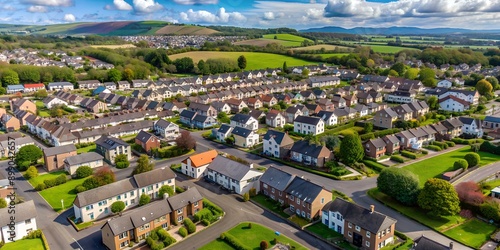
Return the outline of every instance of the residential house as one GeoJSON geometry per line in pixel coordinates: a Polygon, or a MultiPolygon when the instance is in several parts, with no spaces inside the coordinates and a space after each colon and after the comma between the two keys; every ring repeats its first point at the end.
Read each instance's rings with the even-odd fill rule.
{"type": "Polygon", "coordinates": [[[256,109],[262,108],[263,106],[263,104],[262,102],[259,98],[255,98],[251,97],[247,99],[246,100],[246,104],[247,104],[249,108],[256,109]]]}
{"type": "Polygon", "coordinates": [[[19,120],[15,117],[11,115],[7,114],[2,114],[0,118],[0,122],[1,128],[5,130],[6,131],[16,131],[20,129],[21,124],[19,120]]]}
{"type": "Polygon", "coordinates": [[[222,124],[218,129],[214,129],[212,133],[213,133],[215,137],[218,141],[225,142],[225,140],[231,133],[233,129],[233,127],[227,124],[222,124]]]}
{"type": "Polygon", "coordinates": [[[453,83],[447,79],[443,79],[445,80],[442,80],[437,83],[437,87],[442,88],[451,88],[453,85],[453,83]]]}
{"type": "Polygon", "coordinates": [[[500,127],[500,117],[496,116],[486,116],[484,120],[483,121],[483,126],[484,128],[495,129],[500,127]]]}
{"type": "Polygon", "coordinates": [[[267,114],[266,115],[266,124],[271,127],[275,128],[276,127],[283,127],[285,124],[286,123],[285,118],[278,110],[269,110],[267,114]]]}
{"type": "Polygon", "coordinates": [[[191,102],[188,109],[191,111],[197,112],[197,114],[206,116],[217,117],[217,110],[212,106],[208,104],[204,104],[195,102],[191,102]]]}
{"type": "Polygon", "coordinates": [[[286,192],[285,191],[288,186],[293,180],[296,176],[275,167],[271,166],[264,173],[259,179],[260,185],[260,192],[283,205],[284,205],[287,200],[286,192]]]}
{"type": "Polygon", "coordinates": [[[237,126],[236,125],[231,132],[235,139],[234,144],[237,146],[245,148],[251,147],[258,144],[259,142],[259,134],[258,134],[252,130],[245,128],[237,126]]]}
{"type": "Polygon", "coordinates": [[[386,142],[381,138],[377,138],[375,139],[371,139],[364,143],[365,147],[365,155],[369,157],[377,159],[378,158],[386,154],[386,142]]]}
{"type": "Polygon", "coordinates": [[[247,165],[237,162],[222,156],[217,156],[207,168],[207,179],[216,183],[229,190],[233,191],[238,194],[242,195],[248,192],[251,188],[255,188],[259,192],[259,179],[263,173],[259,171],[253,169],[253,164],[247,165]]]}
{"type": "Polygon", "coordinates": [[[64,169],[64,160],[68,157],[77,155],[77,153],[76,148],[74,144],[70,144],[68,145],[52,147],[51,147],[43,149],[45,169],[48,171],[51,171],[64,169]]]}
{"type": "Polygon", "coordinates": [[[334,104],[335,108],[343,108],[347,106],[347,102],[346,101],[343,97],[336,95],[334,95],[332,99],[332,101],[334,104]]]}
{"type": "Polygon", "coordinates": [[[226,100],[226,102],[231,108],[231,112],[234,113],[238,113],[242,111],[244,107],[245,108],[248,108],[248,106],[245,102],[245,101],[232,98],[233,99],[230,99],[226,100]]]}
{"type": "Polygon", "coordinates": [[[294,143],[293,139],[290,138],[287,133],[277,131],[273,130],[268,130],[266,134],[264,135],[263,140],[263,154],[277,158],[283,159],[289,155],[290,151],[294,143]]]}
{"type": "Polygon", "coordinates": [[[30,112],[33,114],[37,114],[37,109],[36,104],[26,99],[14,99],[10,101],[10,103],[11,111],[15,112],[18,110],[22,110],[30,112]]]}
{"type": "Polygon", "coordinates": [[[334,200],[329,202],[323,207],[321,220],[323,224],[338,233],[342,234],[346,240],[355,246],[361,249],[374,250],[382,249],[383,247],[393,243],[396,220],[374,210],[375,208],[372,204],[370,210],[354,203],[349,202],[340,198],[334,200]]]}
{"type": "Polygon", "coordinates": [[[354,95],[346,95],[342,98],[346,100],[346,106],[350,106],[355,105],[358,103],[358,98],[356,94],[352,94],[354,95]]]}
{"type": "Polygon", "coordinates": [[[101,113],[107,110],[108,110],[106,103],[102,102],[98,100],[93,100],[85,106],[85,109],[90,112],[95,113],[101,113]]]}
{"type": "Polygon", "coordinates": [[[258,120],[251,116],[250,115],[238,113],[239,114],[236,114],[230,118],[230,125],[234,127],[240,127],[255,131],[258,130],[258,120]]]}
{"type": "Polygon", "coordinates": [[[438,94],[438,99],[442,99],[448,96],[453,96],[469,103],[472,105],[478,105],[479,103],[479,99],[480,95],[479,95],[478,91],[461,90],[455,89],[449,89],[451,90],[446,90],[438,94]]]}
{"type": "Polygon", "coordinates": [[[77,82],[79,89],[95,89],[102,85],[102,83],[100,81],[96,80],[87,80],[85,81],[77,81],[77,82]]]}
{"type": "Polygon", "coordinates": [[[253,117],[257,120],[258,120],[266,115],[265,114],[262,110],[258,110],[252,109],[254,110],[251,110],[248,114],[253,117]]]}
{"type": "Polygon", "coordinates": [[[183,110],[180,114],[180,119],[179,121],[184,124],[193,128],[197,128],[202,129],[209,128],[215,126],[217,123],[216,119],[210,116],[198,115],[196,112],[187,110],[183,110]]]}
{"type": "Polygon", "coordinates": [[[428,238],[424,235],[423,235],[416,239],[415,239],[413,244],[410,248],[410,250],[430,250],[428,249],[437,250],[452,250],[454,249],[453,242],[450,242],[449,245],[444,245],[440,243],[428,238]]]}
{"type": "Polygon", "coordinates": [[[103,156],[97,153],[93,152],[88,152],[81,154],[67,157],[64,161],[64,168],[70,175],[74,175],[79,167],[83,166],[87,166],[92,168],[93,169],[101,167],[104,165],[103,158],[103,156]]]}
{"type": "Polygon", "coordinates": [[[95,141],[96,147],[96,152],[103,156],[105,161],[109,164],[114,164],[116,156],[120,154],[125,154],[130,161],[132,158],[130,145],[122,140],[111,136],[103,135],[99,139],[95,141]]]}
{"type": "Polygon", "coordinates": [[[321,111],[316,115],[319,117],[324,121],[326,127],[327,126],[332,126],[337,124],[337,117],[334,112],[330,111],[321,111]]]}
{"type": "Polygon", "coordinates": [[[394,121],[395,123],[398,119],[398,114],[391,108],[386,108],[375,113],[374,117],[373,118],[373,123],[375,127],[384,128],[386,129],[391,128],[394,126],[394,121]]]}
{"type": "Polygon", "coordinates": [[[155,136],[155,135],[145,131],[140,131],[135,138],[135,144],[140,145],[145,152],[150,153],[151,153],[151,150],[156,148],[156,149],[160,148],[160,139],[155,136]]]}
{"type": "Polygon", "coordinates": [[[119,81],[118,84],[118,89],[121,90],[126,90],[130,89],[130,83],[127,81],[119,81]]]}
{"type": "Polygon", "coordinates": [[[118,88],[117,87],[115,83],[116,82],[104,82],[103,84],[105,88],[109,90],[114,91],[118,88]]]}
{"type": "MultiPolygon", "coordinates": [[[[289,106],[285,112],[286,120],[287,123],[293,123],[295,119],[299,116],[304,115],[302,109],[296,106],[291,106],[290,108],[289,106]]],[[[306,108],[305,108],[306,110],[308,109],[306,108]]]]}
{"type": "Polygon", "coordinates": [[[329,99],[319,99],[315,102],[320,106],[321,110],[326,111],[333,111],[335,108],[335,104],[329,99]]]}
{"type": "Polygon", "coordinates": [[[444,134],[444,139],[449,140],[450,140],[461,135],[462,131],[463,123],[457,118],[450,118],[448,119],[441,122],[441,123],[447,130],[445,136],[444,134]]]}
{"type": "Polygon", "coordinates": [[[210,150],[208,151],[193,155],[185,159],[181,163],[181,169],[182,173],[192,178],[198,179],[207,175],[206,170],[208,166],[218,155],[217,150],[210,150]]]}
{"type": "Polygon", "coordinates": [[[159,135],[164,138],[170,140],[177,138],[179,134],[179,126],[176,124],[172,122],[168,121],[164,119],[160,119],[154,122],[154,130],[157,135],[159,135]]]}
{"type": "Polygon", "coordinates": [[[217,113],[224,112],[222,113],[230,114],[231,112],[231,108],[227,103],[220,101],[215,101],[211,103],[211,107],[212,106],[216,109],[217,113]]]}
{"type": "Polygon", "coordinates": [[[481,138],[483,135],[482,122],[480,119],[476,119],[469,117],[459,117],[459,119],[463,124],[462,130],[462,134],[464,134],[478,138],[481,138]]]}
{"type": "Polygon", "coordinates": [[[324,132],[324,122],[321,118],[317,117],[301,116],[299,116],[295,118],[294,123],[294,132],[304,134],[309,134],[316,135],[320,134],[324,132]]]}
{"type": "Polygon", "coordinates": [[[382,138],[386,144],[385,148],[386,150],[386,154],[392,154],[398,152],[399,152],[400,146],[400,142],[398,138],[396,136],[392,135],[387,135],[383,137],[382,138]]]}
{"type": "Polygon", "coordinates": [[[68,82],[50,82],[47,86],[48,90],[51,91],[55,91],[64,90],[62,91],[72,90],[74,89],[74,85],[72,83],[68,82]]]}
{"type": "Polygon", "coordinates": [[[45,89],[45,85],[42,83],[34,83],[32,84],[24,84],[24,93],[36,92],[36,91],[40,90],[45,89]]]}
{"type": "Polygon", "coordinates": [[[416,95],[417,94],[416,91],[398,91],[400,90],[386,94],[385,97],[385,101],[395,103],[410,103],[415,101],[416,95]]]}
{"type": "Polygon", "coordinates": [[[147,80],[132,80],[132,84],[133,88],[143,88],[147,87],[147,86],[149,83],[149,81],[147,80]]]}
{"type": "Polygon", "coordinates": [[[19,93],[23,93],[24,91],[24,86],[19,84],[20,85],[7,85],[6,89],[6,93],[9,94],[19,93]]]}
{"type": "Polygon", "coordinates": [[[261,96],[260,97],[261,102],[262,100],[263,105],[268,105],[266,106],[271,107],[277,104],[278,102],[278,101],[274,96],[270,95],[263,95],[261,96]]]}
{"type": "Polygon", "coordinates": [[[439,99],[439,105],[441,110],[449,111],[454,112],[460,112],[464,111],[469,110],[471,104],[468,102],[464,100],[452,95],[449,95],[441,99],[439,99]]]}
{"type": "Polygon", "coordinates": [[[333,158],[333,153],[329,149],[322,145],[310,144],[309,141],[305,141],[301,140],[294,143],[290,150],[290,159],[294,161],[302,163],[306,165],[311,165],[317,167],[324,167],[326,163],[333,158]]]}
{"type": "Polygon", "coordinates": [[[27,236],[30,232],[37,230],[37,211],[33,200],[29,200],[15,205],[15,208],[9,207],[1,208],[0,211],[1,216],[0,217],[0,240],[4,243],[8,243],[23,239],[23,237],[27,236]]]}
{"type": "Polygon", "coordinates": [[[326,204],[332,199],[332,193],[324,188],[316,184],[301,178],[295,177],[291,182],[285,190],[287,197],[286,204],[290,206],[289,208],[291,212],[295,213],[299,216],[312,220],[317,217],[321,216],[321,211],[326,204]]]}
{"type": "Polygon", "coordinates": [[[43,103],[46,108],[50,109],[55,106],[58,105],[68,105],[68,102],[67,102],[56,97],[50,96],[47,97],[43,99],[43,103]]]}

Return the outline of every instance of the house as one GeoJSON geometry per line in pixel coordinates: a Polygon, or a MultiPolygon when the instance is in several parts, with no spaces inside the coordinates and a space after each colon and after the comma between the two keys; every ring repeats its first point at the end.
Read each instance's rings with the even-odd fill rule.
{"type": "Polygon", "coordinates": [[[259,192],[259,179],[263,173],[259,171],[253,169],[253,164],[247,165],[237,162],[222,156],[217,156],[207,168],[207,179],[220,185],[228,190],[234,191],[236,193],[242,195],[248,192],[251,188],[255,188],[259,192]]]}
{"type": "Polygon", "coordinates": [[[437,87],[442,88],[451,88],[453,85],[453,83],[447,79],[443,79],[445,80],[442,80],[437,83],[437,87]]]}
{"type": "MultiPolygon", "coordinates": [[[[299,107],[295,106],[291,106],[290,108],[289,106],[285,112],[286,120],[287,123],[293,123],[297,116],[304,115],[302,111],[299,107]]],[[[307,111],[307,108],[306,109],[307,111]]]]}
{"type": "Polygon", "coordinates": [[[266,115],[266,124],[271,127],[275,128],[276,127],[283,127],[285,124],[286,123],[285,118],[279,111],[275,110],[269,110],[267,114],[266,115]]]}
{"type": "Polygon", "coordinates": [[[495,129],[500,127],[500,117],[496,116],[486,116],[484,120],[483,121],[483,126],[484,128],[495,129]]]}
{"type": "Polygon", "coordinates": [[[108,220],[101,228],[102,242],[109,250],[117,250],[127,248],[130,242],[138,242],[147,238],[151,231],[161,228],[167,230],[171,224],[181,224],[185,218],[191,217],[203,208],[203,197],[194,186],[182,193],[157,202],[150,203],[139,208],[128,214],[108,220]]]}
{"type": "Polygon", "coordinates": [[[270,95],[262,95],[260,98],[263,104],[263,105],[267,105],[268,107],[272,107],[272,106],[277,104],[278,102],[278,101],[274,96],[270,95]]]}
{"type": "Polygon", "coordinates": [[[326,127],[327,126],[332,126],[337,124],[337,117],[334,112],[330,111],[321,111],[316,115],[319,117],[324,121],[326,127]]]}
{"type": "Polygon", "coordinates": [[[256,119],[257,120],[261,119],[260,118],[265,116],[265,113],[261,110],[256,110],[255,109],[251,110],[248,114],[249,115],[256,119]]]}
{"type": "Polygon", "coordinates": [[[189,106],[188,110],[192,111],[197,112],[197,114],[206,116],[217,117],[217,110],[212,106],[208,104],[204,104],[195,102],[191,102],[189,106]]]}
{"type": "Polygon", "coordinates": [[[10,103],[11,111],[15,112],[18,110],[22,110],[30,112],[33,114],[37,114],[37,109],[36,104],[26,99],[13,99],[15,100],[11,100],[10,103]]]}
{"type": "Polygon", "coordinates": [[[223,112],[227,114],[230,114],[231,112],[231,108],[227,103],[220,101],[215,101],[211,103],[211,107],[212,106],[216,109],[217,113],[223,112]]]}
{"type": "Polygon", "coordinates": [[[180,114],[180,122],[190,127],[194,128],[205,129],[211,127],[212,127],[217,124],[217,123],[216,119],[210,116],[198,115],[196,112],[187,110],[183,110],[180,114]]]}
{"type": "Polygon", "coordinates": [[[12,94],[20,92],[21,93],[25,92],[24,91],[24,86],[19,84],[20,85],[8,85],[6,89],[6,93],[8,94],[12,94]]]}
{"type": "Polygon", "coordinates": [[[416,239],[415,239],[413,244],[410,248],[410,250],[452,250],[454,249],[453,245],[455,245],[451,241],[448,246],[442,244],[426,237],[427,236],[423,235],[416,239]]]}
{"type": "Polygon", "coordinates": [[[463,124],[462,130],[462,134],[464,134],[472,136],[477,138],[481,138],[483,135],[482,122],[480,119],[476,119],[469,117],[459,117],[459,119],[463,124]]]}
{"type": "Polygon", "coordinates": [[[305,141],[301,140],[294,143],[290,150],[290,159],[294,161],[302,163],[306,165],[310,165],[318,167],[324,167],[327,162],[333,158],[333,153],[329,149],[322,145],[310,144],[309,141],[305,141]]]}
{"type": "Polygon", "coordinates": [[[295,213],[299,216],[312,220],[317,217],[321,215],[321,211],[326,204],[332,199],[332,194],[331,192],[316,184],[301,178],[295,177],[291,182],[285,190],[287,197],[286,204],[290,206],[290,211],[295,213]]]}
{"type": "Polygon", "coordinates": [[[342,97],[338,95],[334,95],[332,99],[333,105],[334,103],[335,108],[342,108],[346,107],[347,103],[345,99],[342,97]]]}
{"type": "Polygon", "coordinates": [[[277,158],[283,158],[289,155],[290,150],[293,146],[294,142],[287,133],[277,131],[273,130],[268,130],[266,134],[264,135],[263,140],[263,154],[277,158]]]}
{"type": "Polygon", "coordinates": [[[35,83],[33,84],[24,84],[24,93],[36,92],[36,91],[40,90],[45,89],[45,85],[42,83],[35,83]]]}
{"type": "Polygon", "coordinates": [[[237,146],[245,148],[251,147],[259,143],[259,134],[258,134],[253,131],[249,129],[236,126],[231,132],[235,139],[234,144],[237,146]]]}
{"type": "Polygon", "coordinates": [[[324,132],[324,122],[321,118],[317,117],[301,116],[299,116],[295,118],[294,123],[294,132],[304,134],[309,134],[316,135],[320,134],[324,132]]]}
{"type": "Polygon", "coordinates": [[[135,138],[135,142],[136,144],[141,146],[145,152],[150,153],[151,153],[151,150],[156,148],[156,149],[160,148],[160,139],[155,136],[155,135],[145,131],[140,131],[135,138]]]}
{"type": "Polygon", "coordinates": [[[286,194],[285,190],[295,177],[295,175],[288,173],[277,168],[270,166],[259,179],[260,185],[260,192],[283,205],[284,205],[287,200],[286,194]]]}
{"type": "MultiPolygon", "coordinates": [[[[314,115],[321,111],[322,109],[320,105],[316,104],[305,104],[302,106],[305,106],[309,111],[309,115],[314,115]]],[[[301,108],[302,105],[296,105],[300,108],[301,108]]]]}
{"type": "Polygon", "coordinates": [[[64,169],[64,160],[68,157],[77,155],[76,148],[74,144],[70,144],[68,145],[52,147],[51,147],[43,149],[45,169],[48,171],[52,171],[57,170],[64,169]]]}
{"type": "Polygon", "coordinates": [[[34,204],[33,200],[29,200],[15,205],[15,209],[10,207],[2,208],[0,210],[0,214],[3,216],[0,216],[0,241],[7,243],[12,242],[23,239],[23,237],[27,236],[30,232],[37,230],[37,211],[34,204]],[[14,210],[14,213],[10,212],[14,210]]]}
{"type": "Polygon", "coordinates": [[[175,189],[175,173],[169,168],[164,167],[136,175],[116,182],[78,193],[73,203],[73,210],[76,221],[86,222],[101,219],[113,215],[109,207],[116,201],[123,201],[125,204],[125,210],[139,205],[139,199],[142,194],[148,195],[153,199],[163,198],[159,196],[159,190],[163,185],[168,185],[175,189]]]}
{"type": "Polygon", "coordinates": [[[0,122],[1,128],[5,130],[6,131],[15,131],[20,129],[21,124],[19,120],[15,117],[5,113],[0,116],[0,122]]]}
{"type": "Polygon", "coordinates": [[[218,155],[217,150],[210,150],[208,151],[193,155],[185,159],[181,163],[181,169],[182,173],[192,178],[197,179],[206,176],[206,170],[208,166],[218,155]]]}
{"type": "Polygon", "coordinates": [[[68,105],[68,102],[67,102],[56,97],[50,96],[47,97],[43,99],[43,103],[46,108],[50,109],[55,106],[58,105],[68,105]]]}
{"type": "Polygon", "coordinates": [[[387,135],[383,137],[382,138],[386,145],[385,147],[387,155],[388,154],[392,154],[396,152],[399,152],[400,146],[400,142],[398,138],[396,136],[392,135],[387,135]]]}
{"type": "Polygon", "coordinates": [[[250,115],[238,113],[234,115],[234,116],[230,118],[230,125],[234,127],[240,127],[255,131],[258,130],[258,120],[251,116],[250,115]]]}
{"type": "Polygon", "coordinates": [[[382,156],[386,153],[386,145],[385,141],[381,138],[377,138],[375,139],[371,139],[364,143],[365,149],[365,155],[370,157],[373,158],[378,158],[382,156]]]}
{"type": "Polygon", "coordinates": [[[321,222],[336,232],[342,234],[347,241],[361,249],[378,250],[389,244],[393,244],[396,220],[388,216],[376,211],[373,205],[368,209],[354,203],[349,202],[340,198],[336,199],[327,203],[322,210],[321,222]]]}
{"type": "Polygon", "coordinates": [[[470,103],[464,100],[452,95],[449,95],[441,99],[439,99],[439,105],[441,110],[456,112],[461,112],[469,109],[470,107],[470,103]]]}
{"type": "Polygon", "coordinates": [[[95,89],[103,85],[102,84],[100,81],[96,80],[87,80],[85,81],[77,81],[78,87],[80,89],[95,89]]]}
{"type": "Polygon", "coordinates": [[[448,119],[441,122],[441,123],[446,129],[446,134],[444,135],[444,139],[449,140],[450,140],[461,135],[463,123],[457,118],[450,118],[448,119]]]}
{"type": "Polygon", "coordinates": [[[245,102],[245,101],[233,98],[226,100],[226,102],[231,108],[231,112],[234,113],[238,113],[242,111],[244,107],[245,108],[248,108],[248,106],[245,102]]]}
{"type": "Polygon", "coordinates": [[[321,110],[328,111],[333,111],[335,109],[335,105],[331,100],[327,99],[319,99],[315,102],[319,105],[321,110]]]}
{"type": "Polygon", "coordinates": [[[149,83],[149,81],[147,80],[132,80],[132,84],[133,88],[143,88],[147,87],[147,86],[149,83]]]}
{"type": "Polygon", "coordinates": [[[47,87],[49,91],[53,91],[64,90],[64,91],[68,90],[72,90],[74,89],[74,85],[72,83],[68,82],[50,82],[47,86],[47,87]]]}
{"type": "Polygon", "coordinates": [[[127,81],[119,81],[118,84],[118,89],[121,90],[126,90],[130,89],[130,83],[127,81]]]}
{"type": "Polygon", "coordinates": [[[391,108],[386,108],[375,113],[374,117],[373,118],[373,125],[376,127],[388,129],[393,127],[395,122],[398,120],[398,114],[391,108]]]}
{"type": "Polygon", "coordinates": [[[218,129],[214,129],[212,133],[213,133],[216,139],[221,142],[224,142],[226,138],[230,135],[233,129],[233,127],[227,124],[222,124],[218,129]]]}
{"type": "Polygon", "coordinates": [[[156,134],[161,136],[166,139],[170,139],[171,140],[177,138],[179,134],[179,126],[176,124],[172,122],[168,121],[164,119],[160,119],[156,121],[155,120],[154,126],[153,128],[156,134]]]}
{"type": "Polygon", "coordinates": [[[110,94],[111,92],[111,90],[104,86],[100,86],[96,88],[92,91],[92,96],[100,95],[101,93],[110,94]]]}
{"type": "Polygon", "coordinates": [[[99,139],[95,141],[96,147],[96,152],[103,156],[105,160],[108,164],[114,164],[116,156],[120,154],[125,154],[130,161],[132,158],[130,145],[122,140],[111,136],[103,135],[99,139]]]}
{"type": "Polygon", "coordinates": [[[251,97],[247,99],[246,100],[246,104],[247,104],[249,108],[256,109],[262,108],[263,106],[263,104],[262,102],[259,98],[255,98],[251,97]]]}
{"type": "Polygon", "coordinates": [[[67,157],[64,161],[64,168],[70,175],[74,175],[79,167],[83,166],[87,166],[93,168],[91,169],[102,167],[104,163],[103,162],[103,156],[97,153],[93,152],[87,152],[89,153],[85,153],[77,155],[67,157]]]}
{"type": "Polygon", "coordinates": [[[448,96],[453,96],[469,103],[472,105],[478,105],[479,103],[479,95],[478,91],[461,90],[457,89],[451,89],[449,90],[444,90],[441,92],[436,95],[438,95],[438,99],[442,99],[448,96]]]}
{"type": "Polygon", "coordinates": [[[415,101],[416,95],[416,91],[402,91],[398,90],[391,93],[386,94],[385,97],[385,101],[395,103],[410,103],[415,101]]]}
{"type": "Polygon", "coordinates": [[[420,149],[422,146],[422,142],[418,140],[418,135],[416,135],[412,133],[408,130],[404,130],[406,131],[402,131],[394,135],[399,139],[400,143],[400,147],[403,149],[408,148],[416,149],[420,149]]]}

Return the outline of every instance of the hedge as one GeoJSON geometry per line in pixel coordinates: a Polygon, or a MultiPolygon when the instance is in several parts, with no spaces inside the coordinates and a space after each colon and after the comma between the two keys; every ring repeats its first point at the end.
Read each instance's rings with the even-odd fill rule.
{"type": "Polygon", "coordinates": [[[446,144],[450,147],[454,147],[455,145],[455,143],[451,141],[445,141],[446,144]]]}
{"type": "Polygon", "coordinates": [[[184,239],[188,234],[188,232],[186,228],[185,227],[181,227],[178,231],[179,235],[181,235],[184,239]]]}
{"type": "Polygon", "coordinates": [[[381,172],[382,170],[386,168],[385,166],[377,162],[370,160],[365,159],[364,161],[363,159],[363,162],[366,166],[371,168],[377,171],[377,172],[381,172]]]}
{"type": "Polygon", "coordinates": [[[405,150],[401,152],[401,155],[408,158],[413,159],[417,159],[417,155],[411,152],[407,151],[406,152],[405,150]]]}
{"type": "Polygon", "coordinates": [[[213,215],[212,211],[208,208],[204,207],[206,208],[204,208],[196,213],[193,217],[194,221],[197,222],[202,220],[207,219],[213,215]]]}
{"type": "Polygon", "coordinates": [[[428,153],[428,151],[424,150],[420,150],[423,155],[427,155],[428,153]]]}
{"type": "Polygon", "coordinates": [[[184,219],[183,223],[184,225],[187,229],[188,234],[192,234],[192,233],[196,232],[196,228],[195,224],[190,220],[192,219],[187,218],[185,219],[184,219]]]}
{"type": "Polygon", "coordinates": [[[152,150],[153,152],[153,154],[155,154],[160,158],[168,158],[180,156],[188,152],[188,150],[183,149],[176,146],[174,146],[169,148],[163,149],[156,149],[152,150]]]}
{"type": "Polygon", "coordinates": [[[375,138],[380,137],[387,135],[394,134],[402,131],[398,128],[391,128],[393,129],[389,129],[381,130],[365,134],[360,136],[361,141],[362,140],[366,140],[375,138]]]}
{"type": "Polygon", "coordinates": [[[209,226],[210,225],[210,221],[206,220],[208,219],[204,219],[200,222],[205,226],[209,226]]]}
{"type": "Polygon", "coordinates": [[[390,160],[401,163],[404,163],[405,161],[406,160],[402,157],[397,155],[392,155],[394,156],[391,156],[390,160]]]}
{"type": "Polygon", "coordinates": [[[470,168],[478,165],[480,161],[480,156],[476,153],[469,153],[465,155],[464,158],[468,163],[470,168]]]}
{"type": "Polygon", "coordinates": [[[477,143],[481,143],[485,141],[482,139],[466,139],[460,138],[456,137],[458,138],[453,138],[451,141],[457,144],[471,145],[477,143]]]}
{"type": "Polygon", "coordinates": [[[443,142],[433,141],[432,144],[433,145],[439,146],[441,149],[447,149],[448,147],[448,145],[447,144],[443,142]]]}
{"type": "Polygon", "coordinates": [[[251,248],[249,248],[244,245],[235,237],[229,234],[223,233],[222,233],[220,238],[237,250],[251,250],[251,248]]]}
{"type": "Polygon", "coordinates": [[[353,121],[352,121],[348,123],[334,128],[334,129],[329,130],[324,132],[323,135],[335,135],[341,131],[346,129],[351,128],[355,126],[355,122],[353,121]]]}
{"type": "Polygon", "coordinates": [[[223,214],[223,212],[222,208],[221,208],[207,199],[205,198],[203,198],[203,206],[206,208],[210,209],[215,216],[215,214],[219,215],[223,214]]]}
{"type": "Polygon", "coordinates": [[[486,152],[494,154],[500,155],[500,147],[496,146],[490,142],[488,141],[484,141],[480,146],[480,151],[486,152]]]}
{"type": "Polygon", "coordinates": [[[62,174],[64,175],[59,175],[58,177],[50,179],[44,180],[45,188],[49,188],[53,187],[66,183],[67,179],[66,180],[66,175],[62,174]]]}
{"type": "Polygon", "coordinates": [[[460,160],[455,161],[453,166],[454,168],[454,170],[462,169],[465,170],[468,168],[468,163],[467,161],[463,159],[458,159],[460,160]]]}
{"type": "Polygon", "coordinates": [[[430,146],[427,146],[424,148],[435,151],[440,151],[442,150],[441,147],[434,145],[428,145],[430,146]]]}

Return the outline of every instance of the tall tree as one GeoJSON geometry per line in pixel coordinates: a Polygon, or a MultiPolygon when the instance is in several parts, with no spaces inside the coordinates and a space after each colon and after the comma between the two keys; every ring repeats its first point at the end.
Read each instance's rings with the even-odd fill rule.
{"type": "Polygon", "coordinates": [[[418,197],[418,205],[422,208],[429,211],[432,214],[438,216],[443,216],[454,215],[460,212],[460,201],[457,193],[453,186],[447,181],[440,179],[434,178],[430,178],[425,184],[418,197]]]}
{"type": "Polygon", "coordinates": [[[286,60],[283,64],[282,71],[285,73],[289,73],[288,70],[287,63],[286,60]]]}
{"type": "Polygon", "coordinates": [[[28,145],[21,147],[18,152],[18,153],[15,154],[15,161],[17,165],[21,167],[22,165],[26,165],[24,169],[22,169],[23,171],[28,168],[30,164],[34,163],[43,156],[42,150],[38,147],[34,145],[28,145]]]}
{"type": "Polygon", "coordinates": [[[191,57],[184,57],[182,58],[176,59],[174,62],[177,72],[182,73],[192,73],[192,72],[194,68],[194,63],[191,57]]]}
{"type": "Polygon", "coordinates": [[[438,98],[435,96],[431,96],[426,100],[428,104],[428,105],[431,110],[437,110],[439,106],[438,105],[438,98]]]}
{"type": "Polygon", "coordinates": [[[350,132],[352,133],[346,133],[343,138],[340,145],[340,157],[343,163],[347,165],[351,165],[358,161],[362,159],[364,155],[364,150],[360,139],[358,134],[354,132],[350,132]]]}
{"type": "Polygon", "coordinates": [[[20,80],[17,72],[16,72],[12,70],[8,69],[2,72],[2,80],[3,86],[19,84],[20,82],[20,80]]]}
{"type": "Polygon", "coordinates": [[[402,62],[398,62],[394,64],[391,68],[391,70],[393,70],[397,72],[399,76],[403,76],[405,72],[405,66],[402,62]]]}
{"type": "Polygon", "coordinates": [[[191,135],[189,131],[183,130],[180,134],[180,136],[175,140],[178,147],[179,147],[185,150],[189,150],[193,149],[196,145],[196,141],[191,135]]]}
{"type": "Polygon", "coordinates": [[[493,88],[492,84],[488,81],[484,79],[480,80],[479,80],[476,85],[476,90],[482,95],[486,95],[490,94],[493,89],[493,88]]]}
{"type": "Polygon", "coordinates": [[[245,69],[247,65],[247,61],[245,56],[243,55],[242,55],[238,57],[238,67],[241,69],[245,69]]]}
{"type": "Polygon", "coordinates": [[[411,68],[409,69],[405,72],[404,77],[408,79],[413,80],[417,78],[419,73],[419,69],[417,68],[411,68]]]}
{"type": "Polygon", "coordinates": [[[377,180],[377,186],[379,190],[391,197],[406,205],[411,205],[416,204],[419,191],[419,180],[417,176],[413,173],[408,170],[401,168],[386,168],[380,172],[380,174],[377,180]]]}
{"type": "Polygon", "coordinates": [[[123,74],[123,79],[124,79],[130,82],[130,81],[134,79],[134,71],[130,68],[125,68],[123,74]]]}
{"type": "Polygon", "coordinates": [[[122,77],[122,73],[118,69],[112,68],[114,69],[110,69],[107,74],[108,76],[109,81],[114,82],[116,82],[121,81],[122,77]]]}
{"type": "Polygon", "coordinates": [[[137,162],[137,165],[132,174],[133,175],[134,175],[150,171],[154,169],[154,163],[150,162],[148,155],[142,154],[139,158],[137,162]]]}

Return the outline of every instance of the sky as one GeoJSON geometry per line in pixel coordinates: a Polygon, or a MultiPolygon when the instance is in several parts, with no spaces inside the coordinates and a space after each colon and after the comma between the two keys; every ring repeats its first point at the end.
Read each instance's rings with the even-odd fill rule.
{"type": "Polygon", "coordinates": [[[208,25],[223,25],[264,28],[287,27],[299,29],[328,26],[338,26],[346,28],[359,27],[379,27],[406,26],[426,28],[446,27],[476,29],[500,29],[500,0],[338,0],[0,0],[0,23],[21,24],[48,24],[97,21],[95,22],[135,20],[161,20],[176,23],[182,23],[208,25]]]}

